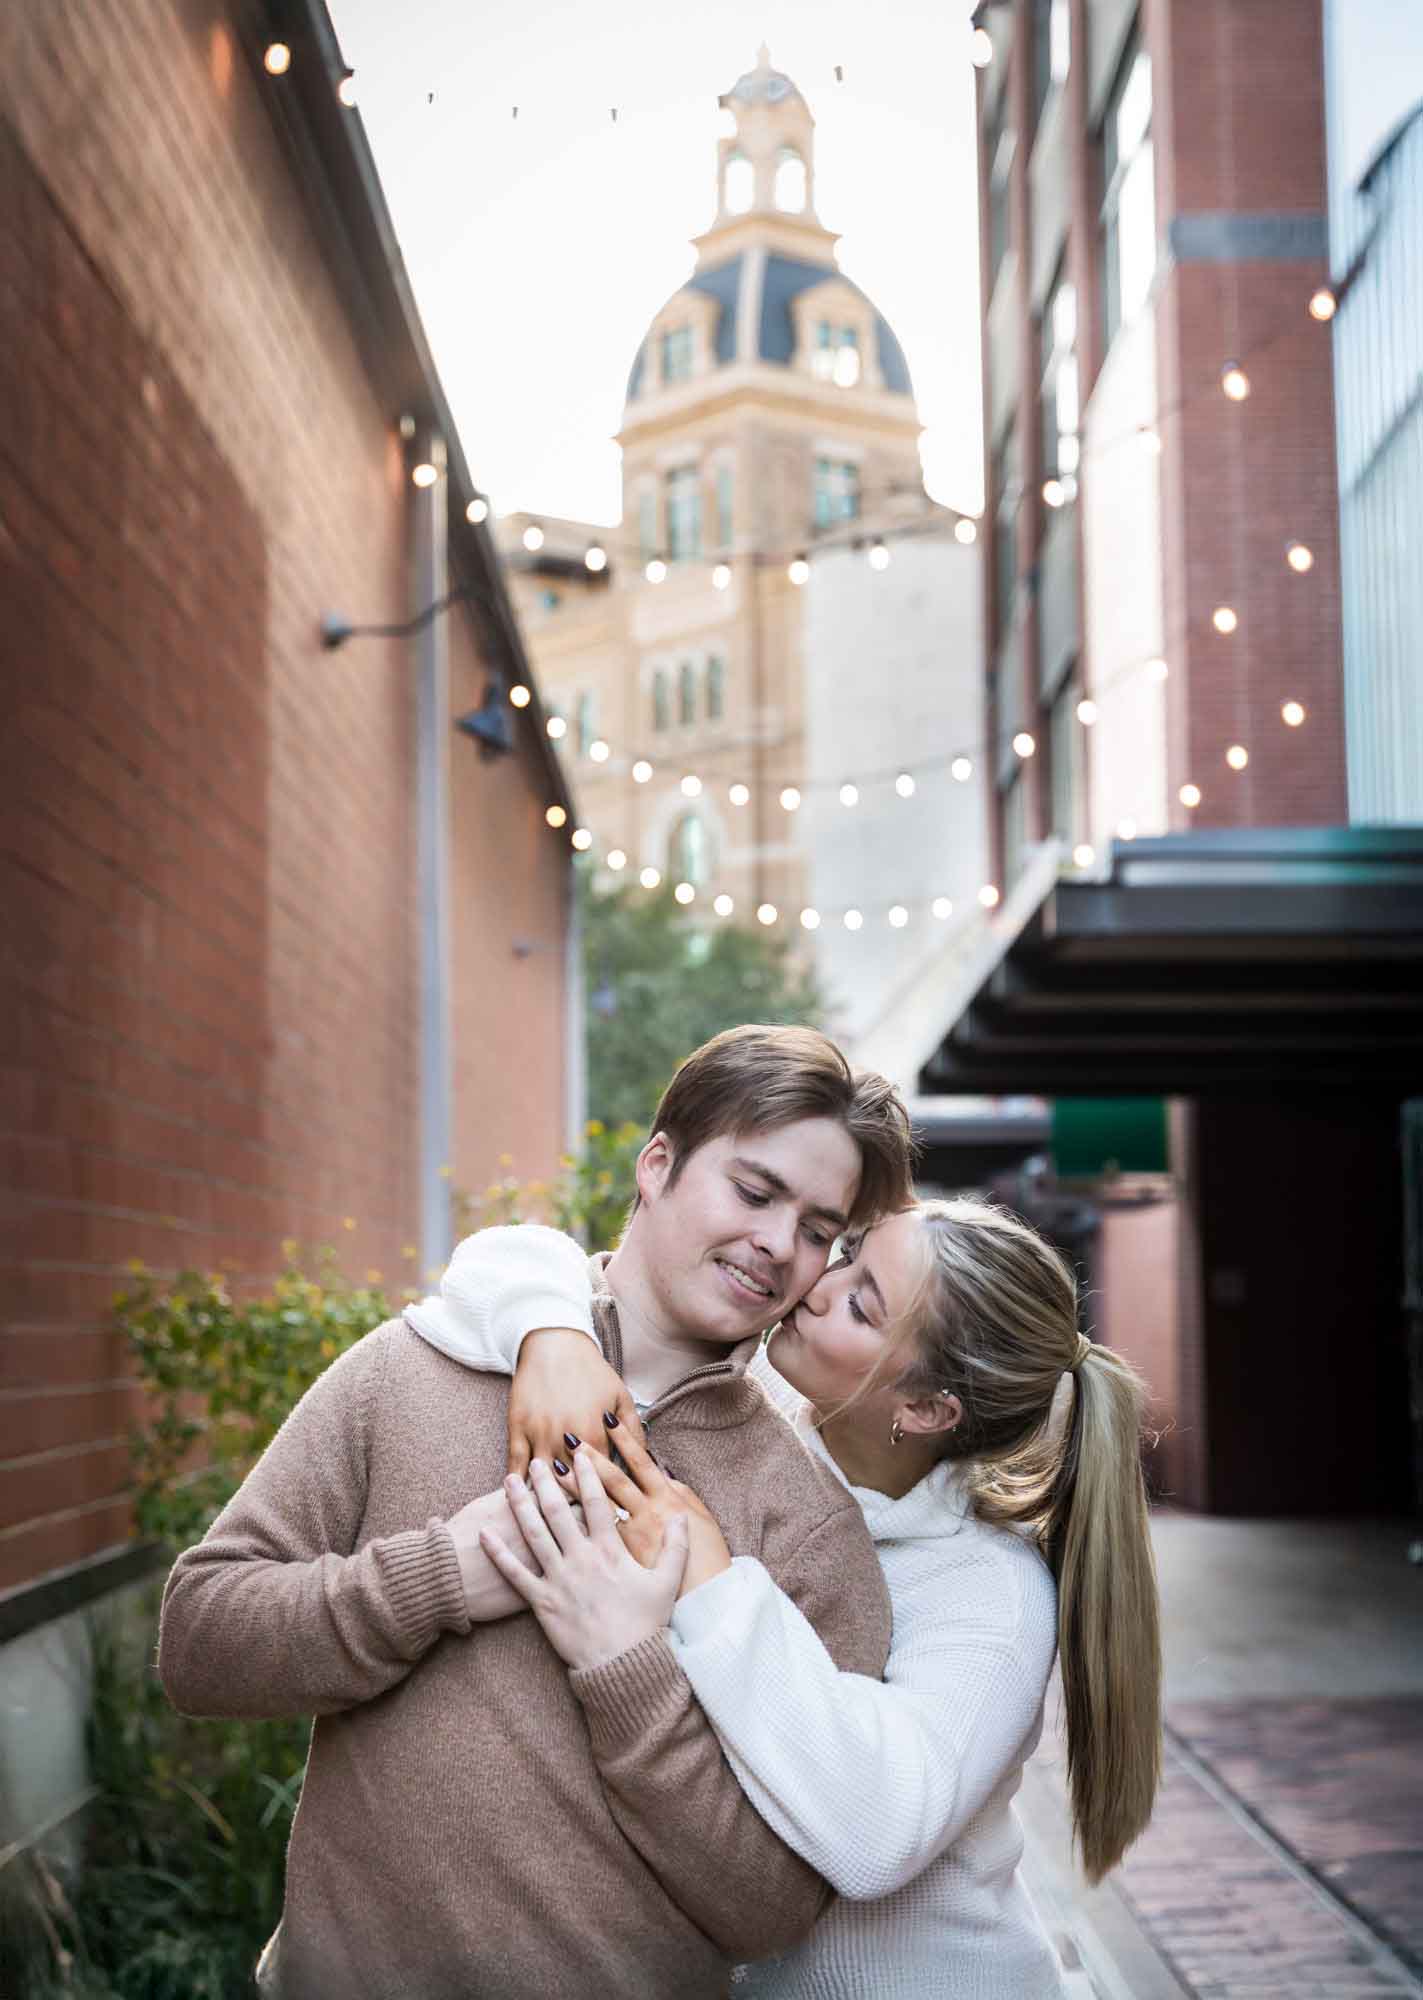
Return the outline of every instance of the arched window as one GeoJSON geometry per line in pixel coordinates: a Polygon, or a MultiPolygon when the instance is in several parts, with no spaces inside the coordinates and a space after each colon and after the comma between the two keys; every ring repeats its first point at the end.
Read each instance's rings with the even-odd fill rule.
{"type": "Polygon", "coordinates": [[[707,661],[706,674],[706,718],[711,721],[723,719],[725,702],[725,661],[719,656],[713,656],[707,661]]]}
{"type": "Polygon", "coordinates": [[[659,667],[653,675],[652,690],[653,728],[660,731],[666,729],[670,722],[670,693],[667,673],[659,667]]]}
{"type": "Polygon", "coordinates": [[[679,719],[682,724],[689,725],[696,722],[696,671],[691,662],[684,662],[680,668],[679,683],[679,719]]]}
{"type": "Polygon", "coordinates": [[[695,812],[687,812],[675,823],[669,840],[668,859],[669,875],[674,882],[688,881],[695,887],[702,887],[710,880],[713,870],[712,841],[705,821],[695,812]]]}
{"type": "Polygon", "coordinates": [[[784,213],[802,213],[806,207],[807,181],[805,162],[793,148],[785,148],[778,154],[774,188],[776,207],[784,213]]]}
{"type": "Polygon", "coordinates": [[[724,174],[724,206],[728,213],[736,215],[748,212],[753,205],[755,192],[755,178],[753,165],[746,156],[738,153],[727,158],[724,174]]]}

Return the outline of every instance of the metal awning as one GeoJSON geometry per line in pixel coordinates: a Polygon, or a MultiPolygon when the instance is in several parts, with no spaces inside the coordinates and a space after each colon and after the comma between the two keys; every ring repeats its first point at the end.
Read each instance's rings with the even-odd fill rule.
{"type": "Polygon", "coordinates": [[[1204,1094],[1244,1088],[1348,1088],[1423,1093],[1423,826],[1226,830],[1113,843],[1106,878],[1054,877],[995,931],[997,950],[976,961],[970,985],[949,1001],[943,1039],[919,1071],[919,1092],[1065,1095],[1204,1094]]]}

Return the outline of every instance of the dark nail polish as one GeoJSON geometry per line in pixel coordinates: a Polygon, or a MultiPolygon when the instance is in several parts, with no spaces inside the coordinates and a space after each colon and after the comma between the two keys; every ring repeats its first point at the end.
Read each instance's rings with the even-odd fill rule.
{"type": "Polygon", "coordinates": [[[563,1435],[565,1443],[571,1452],[576,1452],[580,1444],[580,1438],[566,1431],[563,1435]]]}
{"type": "Polygon", "coordinates": [[[611,1430],[617,1428],[619,1420],[614,1414],[605,1411],[603,1414],[603,1420],[606,1427],[611,1430]]]}
{"type": "Polygon", "coordinates": [[[569,1468],[561,1459],[555,1458],[553,1461],[554,1468],[558,1474],[564,1477],[569,1476],[569,1468]]]}

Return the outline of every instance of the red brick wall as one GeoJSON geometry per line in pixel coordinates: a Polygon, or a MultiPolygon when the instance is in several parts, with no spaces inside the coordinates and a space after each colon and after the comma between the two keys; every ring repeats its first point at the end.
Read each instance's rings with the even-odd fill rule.
{"type": "MultiPolygon", "coordinates": [[[[122,1438],[135,1405],[104,1311],[129,1258],[270,1273],[284,1235],[337,1246],[353,1275],[378,1267],[398,1287],[418,1232],[413,680],[406,650],[371,640],[326,655],[314,636],[323,609],[384,621],[406,613],[407,487],[393,412],[379,403],[259,94],[218,8],[92,0],[10,0],[0,21],[0,857],[4,912],[0,1030],[0,1591],[105,1549],[127,1534],[122,1438]]],[[[456,1178],[481,1183],[518,1112],[531,1169],[551,1166],[562,1141],[561,928],[566,849],[543,828],[540,790],[522,756],[485,768],[463,737],[453,747],[456,880],[465,891],[455,1012],[461,1098],[456,1178]],[[493,932],[516,914],[548,947],[530,975],[500,953],[493,932]],[[487,1123],[467,1110],[483,1094],[498,1111],[487,1123]]],[[[478,701],[476,643],[454,614],[461,707],[478,701]]]]}
{"type": "MultiPolygon", "coordinates": [[[[1332,355],[1329,329],[1308,317],[1307,300],[1328,274],[1319,261],[1189,262],[1169,269],[1158,304],[1166,652],[1169,662],[1168,794],[1176,827],[1330,824],[1346,819],[1332,355]],[[1237,404],[1218,388],[1227,360],[1245,368],[1253,392],[1237,404]],[[1300,577],[1285,562],[1286,545],[1297,539],[1314,552],[1314,568],[1300,577]],[[1212,613],[1223,604],[1237,612],[1239,628],[1227,637],[1214,631],[1212,613]],[[1290,729],[1280,718],[1286,699],[1304,704],[1306,724],[1290,729]],[[1188,811],[1176,797],[1188,780],[1202,789],[1201,805],[1188,811]],[[1224,762],[1227,747],[1245,746],[1249,764],[1238,774],[1224,762]]],[[[1326,197],[1320,0],[1173,0],[1147,11],[1153,68],[1158,213],[1163,226],[1178,214],[1323,214],[1326,197]]]]}

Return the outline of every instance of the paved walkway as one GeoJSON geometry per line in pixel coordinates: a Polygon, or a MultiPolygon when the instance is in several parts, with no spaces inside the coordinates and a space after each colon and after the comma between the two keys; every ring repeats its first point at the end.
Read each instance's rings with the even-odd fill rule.
{"type": "Polygon", "coordinates": [[[1023,1798],[1030,1880],[1061,1949],[1070,1988],[1095,2000],[1323,2000],[1323,1996],[1423,1996],[1423,1572],[1407,1566],[1407,1530],[1374,1524],[1236,1523],[1163,1515],[1155,1522],[1165,1618],[1167,1765],[1154,1823],[1111,1879],[1088,1892],[1068,1861],[1061,1744],[1052,1734],[1026,1776],[1023,1798]]]}

